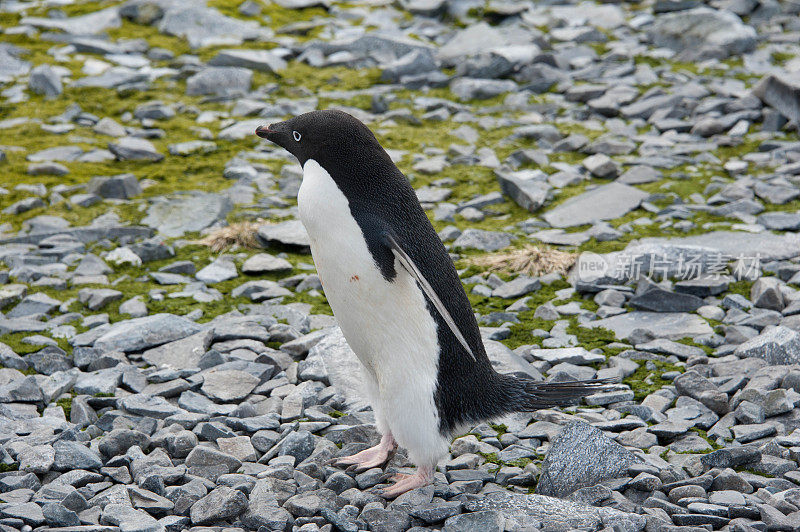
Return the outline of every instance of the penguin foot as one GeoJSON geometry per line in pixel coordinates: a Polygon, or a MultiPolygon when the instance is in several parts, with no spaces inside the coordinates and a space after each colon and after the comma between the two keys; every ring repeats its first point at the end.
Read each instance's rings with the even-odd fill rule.
{"type": "Polygon", "coordinates": [[[396,449],[397,445],[392,435],[387,432],[382,438],[379,444],[351,456],[340,458],[333,461],[333,465],[340,466],[350,466],[347,470],[352,470],[358,473],[380,466],[387,462],[396,449]]]}
{"type": "Polygon", "coordinates": [[[392,476],[389,480],[394,481],[393,485],[380,491],[379,494],[383,497],[389,499],[395,498],[402,494],[414,489],[425,486],[431,483],[433,479],[433,468],[424,468],[420,467],[416,473],[411,475],[399,473],[392,476]]]}

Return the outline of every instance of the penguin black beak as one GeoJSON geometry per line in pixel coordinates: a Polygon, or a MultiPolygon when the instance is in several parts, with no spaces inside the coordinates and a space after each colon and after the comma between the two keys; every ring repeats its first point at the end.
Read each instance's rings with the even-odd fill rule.
{"type": "Polygon", "coordinates": [[[271,130],[269,126],[260,126],[256,128],[255,133],[258,136],[265,139],[271,140],[269,135],[273,133],[277,133],[275,132],[277,131],[271,130]]]}

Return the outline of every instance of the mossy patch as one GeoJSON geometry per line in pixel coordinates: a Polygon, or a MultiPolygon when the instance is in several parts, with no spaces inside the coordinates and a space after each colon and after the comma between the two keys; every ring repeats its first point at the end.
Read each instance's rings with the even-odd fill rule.
{"type": "Polygon", "coordinates": [[[672,383],[662,378],[661,375],[666,372],[677,371],[682,372],[683,368],[673,364],[656,360],[651,361],[636,361],[640,367],[631,375],[623,379],[623,383],[628,385],[634,392],[634,399],[641,402],[645,397],[658,390],[662,387],[672,383]],[[652,365],[656,369],[648,369],[648,365],[652,365]]]}
{"type": "Polygon", "coordinates": [[[69,420],[71,415],[72,400],[71,396],[67,398],[61,398],[56,401],[56,405],[61,407],[63,409],[66,419],[69,420]]]}

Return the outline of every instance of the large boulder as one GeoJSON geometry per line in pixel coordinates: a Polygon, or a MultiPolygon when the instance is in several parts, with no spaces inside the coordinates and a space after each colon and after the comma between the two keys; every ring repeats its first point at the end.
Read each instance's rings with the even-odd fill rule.
{"type": "Polygon", "coordinates": [[[743,358],[749,358],[754,357],[764,359],[769,365],[787,365],[800,363],[800,333],[783,326],[777,326],[765,330],[760,334],[741,344],[737,347],[735,354],[743,358]]]}
{"type": "Polygon", "coordinates": [[[670,48],[679,52],[679,57],[686,60],[696,60],[714,58],[723,59],[733,55],[740,55],[754,50],[757,42],[756,32],[754,28],[743,23],[741,19],[732,12],[715,10],[707,7],[699,7],[694,9],[659,15],[649,30],[649,36],[655,45],[670,48]]]}
{"type": "Polygon", "coordinates": [[[592,486],[603,481],[625,476],[630,465],[642,461],[639,457],[612,440],[600,430],[582,421],[577,421],[565,426],[549,450],[542,465],[542,472],[536,490],[538,494],[560,497],[565,497],[580,488],[592,486]]]}

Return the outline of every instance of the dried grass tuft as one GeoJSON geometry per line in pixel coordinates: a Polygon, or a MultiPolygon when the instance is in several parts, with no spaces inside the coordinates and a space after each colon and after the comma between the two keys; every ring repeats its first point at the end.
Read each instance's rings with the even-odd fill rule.
{"type": "Polygon", "coordinates": [[[217,252],[224,251],[232,248],[239,247],[253,249],[260,248],[256,235],[258,228],[264,225],[265,221],[260,219],[256,221],[249,221],[239,222],[220,228],[213,230],[201,239],[195,242],[210,247],[212,251],[217,252]]]}
{"type": "Polygon", "coordinates": [[[532,277],[554,272],[564,275],[577,260],[578,254],[541,246],[529,245],[520,249],[480,256],[470,259],[471,263],[477,266],[486,268],[491,272],[499,272],[513,274],[526,274],[532,277]]]}

